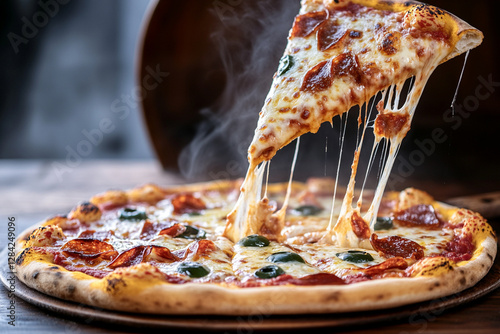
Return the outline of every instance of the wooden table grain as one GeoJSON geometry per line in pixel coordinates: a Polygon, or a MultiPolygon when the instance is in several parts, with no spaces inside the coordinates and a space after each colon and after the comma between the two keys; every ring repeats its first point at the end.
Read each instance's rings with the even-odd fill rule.
{"type": "MultiPolygon", "coordinates": [[[[9,217],[15,217],[17,234],[33,224],[55,213],[67,213],[76,203],[86,200],[94,194],[109,189],[124,189],[151,182],[163,185],[180,184],[186,181],[176,173],[163,171],[156,161],[128,161],[104,160],[83,162],[58,174],[53,162],[41,161],[0,160],[0,248],[6,247],[9,217]]],[[[454,308],[393,321],[374,324],[368,326],[351,328],[348,333],[465,333],[500,333],[500,289],[469,303],[454,308]]],[[[8,291],[0,284],[0,333],[109,333],[130,332],[131,328],[120,328],[107,324],[98,324],[66,318],[31,305],[16,297],[10,298],[8,291]],[[15,300],[15,326],[8,325],[10,300],[15,300]]],[[[438,198],[443,199],[457,194],[457,185],[447,187],[442,185],[436,186],[429,184],[427,190],[432,193],[439,194],[438,198]]],[[[500,220],[489,220],[498,234],[500,230],[500,220]]],[[[314,332],[339,332],[339,330],[326,328],[314,332]]],[[[484,189],[485,192],[499,189],[484,189]]],[[[251,328],[244,333],[252,333],[251,328]]],[[[234,334],[242,331],[235,329],[234,334]]],[[[464,192],[459,195],[468,195],[464,192]]]]}

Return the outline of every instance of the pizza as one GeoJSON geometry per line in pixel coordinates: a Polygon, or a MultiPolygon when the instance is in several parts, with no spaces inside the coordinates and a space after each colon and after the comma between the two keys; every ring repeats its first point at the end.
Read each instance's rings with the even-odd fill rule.
{"type": "MultiPolygon", "coordinates": [[[[486,274],[496,254],[496,241],[494,231],[479,214],[434,201],[427,193],[411,188],[398,193],[389,193],[384,197],[373,233],[369,236],[364,226],[359,224],[360,234],[367,234],[371,247],[346,247],[319,242],[330,219],[333,179],[310,178],[307,183],[293,182],[282,242],[258,234],[250,235],[234,242],[223,236],[227,216],[237,201],[241,181],[222,181],[165,188],[150,184],[127,191],[108,191],[76,206],[69,214],[48,219],[35,229],[27,232],[18,242],[17,275],[22,282],[39,291],[64,299],[113,310],[162,314],[219,314],[223,315],[317,313],[355,311],[388,308],[448,295],[472,286],[486,274]]],[[[268,184],[269,204],[278,207],[285,200],[288,184],[268,184]]]]}
{"type": "Polygon", "coordinates": [[[359,158],[364,141],[368,137],[367,128],[373,128],[374,142],[371,152],[370,166],[380,145],[388,147],[383,170],[371,205],[362,218],[373,227],[384,189],[401,143],[409,129],[417,104],[429,77],[438,65],[480,44],[483,37],[481,32],[444,10],[412,1],[334,0],[308,0],[302,2],[301,10],[295,20],[289,35],[286,49],[259,117],[254,136],[248,151],[249,166],[239,201],[229,216],[226,236],[234,241],[247,234],[257,232],[261,229],[274,230],[277,238],[283,225],[287,203],[279,210],[275,212],[264,204],[260,195],[260,190],[268,163],[278,150],[297,138],[297,151],[300,135],[309,132],[317,132],[321,124],[349,111],[352,106],[359,105],[358,128],[359,135],[353,158],[352,171],[340,216],[328,226],[323,240],[355,246],[364,241],[353,235],[350,222],[352,217],[361,215],[358,208],[361,203],[354,203],[353,194],[359,158]],[[375,119],[371,118],[374,105],[378,113],[375,119]],[[378,91],[382,91],[381,97],[377,99],[378,91]]]}
{"type": "Polygon", "coordinates": [[[50,218],[24,233],[17,242],[16,272],[20,280],[32,288],[56,297],[113,310],[161,314],[218,314],[222,315],[331,313],[389,308],[445,296],[461,291],[476,284],[490,269],[496,255],[496,235],[480,213],[439,203],[425,192],[411,187],[400,192],[385,192],[385,185],[397,152],[410,126],[419,98],[430,75],[438,65],[480,44],[482,33],[446,11],[412,1],[340,0],[304,0],[290,32],[286,49],[259,117],[254,137],[249,147],[249,168],[244,180],[222,181],[167,187],[150,184],[126,191],[114,190],[99,194],[76,206],[69,214],[50,218]],[[320,125],[336,116],[343,117],[353,105],[359,105],[358,136],[347,187],[340,187],[338,178],[311,178],[305,183],[293,181],[293,172],[301,134],[317,131],[320,125]],[[375,190],[355,187],[360,153],[368,133],[373,129],[374,142],[369,166],[373,164],[379,146],[385,147],[383,168],[375,190]],[[297,138],[297,145],[289,183],[268,184],[269,162],[278,150],[297,138]]]}

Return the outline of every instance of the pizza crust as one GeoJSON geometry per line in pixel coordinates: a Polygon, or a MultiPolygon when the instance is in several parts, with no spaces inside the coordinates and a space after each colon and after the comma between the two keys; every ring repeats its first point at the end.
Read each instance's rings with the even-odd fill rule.
{"type": "MultiPolygon", "coordinates": [[[[442,204],[447,209],[455,212],[449,221],[454,224],[464,224],[469,232],[473,233],[476,249],[471,260],[456,263],[442,257],[428,258],[414,266],[413,276],[405,278],[383,278],[344,285],[298,286],[290,285],[240,288],[223,284],[203,283],[170,284],[164,281],[160,271],[148,263],[118,269],[101,280],[80,272],[69,271],[53,263],[53,257],[48,254],[39,254],[28,247],[33,241],[27,237],[41,225],[29,228],[20,235],[17,244],[19,253],[16,267],[18,279],[30,287],[55,297],[101,308],[138,313],[208,315],[287,314],[336,313],[390,308],[447,296],[464,290],[476,284],[491,268],[498,249],[494,232],[480,215],[464,209],[458,209],[442,204]]],[[[224,181],[167,188],[167,192],[202,191],[233,189],[239,181],[224,181]]],[[[277,192],[287,184],[274,184],[271,189],[277,192]]],[[[298,190],[304,189],[299,183],[298,190]]]]}
{"type": "Polygon", "coordinates": [[[266,314],[296,314],[331,313],[385,309],[447,296],[464,290],[474,285],[486,274],[493,263],[496,253],[496,240],[489,235],[481,244],[483,251],[471,261],[457,267],[451,265],[442,270],[443,266],[435,266],[434,272],[429,270],[417,277],[381,279],[340,286],[273,286],[253,288],[230,288],[215,284],[170,284],[162,282],[159,276],[155,277],[156,269],[150,265],[144,264],[119,270],[103,279],[97,279],[78,272],[70,272],[58,266],[43,262],[33,261],[26,265],[17,267],[19,279],[32,288],[56,297],[102,308],[131,312],[156,314],[227,315],[266,314]],[[440,269],[439,276],[435,276],[440,269]]]}

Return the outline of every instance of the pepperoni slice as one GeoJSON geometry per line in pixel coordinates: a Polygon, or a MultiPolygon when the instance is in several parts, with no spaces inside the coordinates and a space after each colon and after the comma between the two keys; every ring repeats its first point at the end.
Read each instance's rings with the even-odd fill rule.
{"type": "Polygon", "coordinates": [[[121,267],[126,267],[138,264],[142,262],[145,252],[148,247],[146,246],[137,246],[126,251],[121,253],[115,260],[108,265],[108,267],[113,269],[121,267]]]}
{"type": "Polygon", "coordinates": [[[154,245],[150,246],[147,247],[150,248],[146,250],[144,254],[143,261],[141,262],[149,262],[153,260],[157,262],[173,262],[178,260],[178,258],[174,255],[171,252],[168,248],[154,245]]]}
{"type": "Polygon", "coordinates": [[[358,238],[363,239],[369,239],[370,237],[370,229],[368,224],[361,218],[357,212],[354,212],[351,218],[351,224],[353,231],[358,238]]]}
{"type": "Polygon", "coordinates": [[[342,279],[333,274],[327,273],[318,273],[309,275],[296,279],[291,280],[290,284],[299,285],[341,285],[346,283],[342,279]]]}
{"type": "Polygon", "coordinates": [[[87,230],[83,231],[79,234],[78,239],[95,239],[101,241],[110,240],[113,234],[114,236],[114,232],[110,230],[111,231],[102,231],[87,230]]]}
{"type": "Polygon", "coordinates": [[[470,234],[462,237],[455,236],[451,241],[447,243],[443,256],[444,256],[456,262],[460,261],[469,260],[472,258],[472,255],[475,248],[474,244],[472,242],[472,237],[470,234]]]}
{"type": "Polygon", "coordinates": [[[191,244],[190,244],[188,248],[180,251],[176,254],[179,258],[186,259],[189,254],[194,254],[192,260],[195,261],[202,257],[208,257],[210,253],[216,250],[217,246],[210,240],[203,239],[205,240],[199,240],[191,244]]]}
{"type": "Polygon", "coordinates": [[[197,212],[206,209],[206,205],[203,200],[197,197],[190,193],[185,194],[179,194],[172,198],[171,202],[174,208],[174,214],[181,214],[197,212]]]}
{"type": "Polygon", "coordinates": [[[328,15],[328,11],[315,11],[317,12],[312,12],[297,16],[295,19],[290,38],[300,37],[306,37],[310,35],[315,31],[317,27],[327,19],[328,15]]]}
{"type": "Polygon", "coordinates": [[[390,236],[385,238],[379,239],[376,234],[372,234],[370,241],[374,249],[381,253],[386,257],[400,257],[408,259],[413,259],[418,260],[424,256],[424,247],[413,241],[402,237],[396,236],[390,236]]]}
{"type": "Polygon", "coordinates": [[[347,283],[342,279],[333,274],[325,273],[318,273],[309,275],[299,278],[294,277],[288,274],[283,274],[273,278],[265,279],[258,279],[252,278],[241,281],[235,283],[242,287],[250,287],[271,286],[291,284],[296,285],[306,285],[310,286],[315,285],[342,285],[347,283]]]}
{"type": "Polygon", "coordinates": [[[416,205],[404,210],[394,213],[394,219],[399,225],[406,226],[414,226],[426,228],[431,229],[437,229],[441,228],[444,223],[438,216],[432,205],[428,205],[420,204],[421,205],[416,205]]]}
{"type": "Polygon", "coordinates": [[[177,223],[167,228],[162,229],[159,233],[159,235],[167,235],[173,237],[175,237],[183,233],[186,229],[187,228],[183,225],[179,223],[177,223]]]}
{"type": "Polygon", "coordinates": [[[143,239],[148,240],[159,234],[157,233],[167,228],[173,226],[171,225],[175,223],[175,221],[162,222],[153,222],[148,219],[144,221],[143,226],[140,233],[140,238],[143,239]]]}
{"type": "Polygon", "coordinates": [[[313,93],[319,92],[327,89],[331,86],[333,81],[332,74],[332,61],[323,61],[318,64],[308,71],[304,76],[301,88],[302,91],[313,93]]]}
{"type": "Polygon", "coordinates": [[[332,77],[338,77],[349,76],[353,78],[356,83],[361,83],[362,81],[363,73],[360,68],[358,60],[356,56],[349,52],[340,55],[333,59],[331,69],[332,73],[332,77]]]}
{"type": "Polygon", "coordinates": [[[317,47],[319,51],[325,51],[331,48],[340,42],[343,37],[347,35],[347,30],[339,25],[333,21],[327,21],[319,27],[317,33],[317,47]]]}
{"type": "Polygon", "coordinates": [[[409,123],[409,115],[407,114],[402,115],[398,113],[390,112],[383,112],[383,100],[378,103],[377,108],[378,109],[382,108],[382,112],[378,114],[375,120],[374,129],[374,133],[378,136],[386,138],[392,138],[398,135],[403,131],[407,132],[409,129],[408,125],[409,123]]]}
{"type": "Polygon", "coordinates": [[[404,258],[400,257],[393,257],[379,264],[375,265],[374,265],[362,270],[364,275],[371,276],[380,275],[384,273],[386,271],[390,269],[399,269],[403,270],[407,268],[408,264],[404,258]]]}
{"type": "Polygon", "coordinates": [[[102,254],[110,252],[116,252],[113,246],[103,241],[95,239],[82,239],[78,238],[69,241],[62,246],[61,249],[63,251],[79,257],[96,257],[102,254]]]}
{"type": "Polygon", "coordinates": [[[178,260],[178,258],[172,254],[168,248],[159,246],[142,246],[137,246],[130,249],[121,253],[115,260],[108,265],[109,268],[115,269],[121,267],[127,267],[135,265],[153,259],[158,262],[157,256],[163,259],[159,262],[172,262],[178,260]],[[155,255],[156,257],[151,256],[155,255]]]}

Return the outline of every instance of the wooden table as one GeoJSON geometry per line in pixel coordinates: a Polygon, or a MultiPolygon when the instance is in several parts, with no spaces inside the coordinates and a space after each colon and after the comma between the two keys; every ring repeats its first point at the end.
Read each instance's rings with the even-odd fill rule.
{"type": "MultiPolygon", "coordinates": [[[[0,216],[2,220],[0,231],[0,244],[3,248],[7,241],[7,229],[8,217],[15,217],[17,233],[52,214],[68,212],[75,203],[86,200],[94,194],[112,188],[128,188],[148,182],[154,182],[161,185],[176,184],[186,182],[177,173],[162,171],[158,163],[151,161],[99,161],[85,162],[68,170],[58,177],[52,162],[34,161],[18,161],[0,160],[0,216]]],[[[349,333],[474,333],[498,333],[500,329],[500,289],[471,303],[433,314],[427,314],[400,320],[396,322],[375,324],[369,326],[354,328],[349,333]]],[[[17,333],[107,333],[122,332],[129,329],[118,329],[97,324],[77,322],[35,307],[17,298],[15,299],[16,311],[16,327],[8,325],[7,310],[10,300],[6,289],[0,284],[0,333],[17,333]]],[[[429,192],[438,194],[440,200],[452,193],[457,196],[457,186],[444,186],[435,186],[436,193],[430,188],[426,188],[429,192]]],[[[496,230],[500,232],[500,220],[490,221],[496,230]]],[[[318,332],[335,332],[325,329],[318,332]]],[[[483,191],[491,191],[496,189],[486,189],[483,191]]]]}

